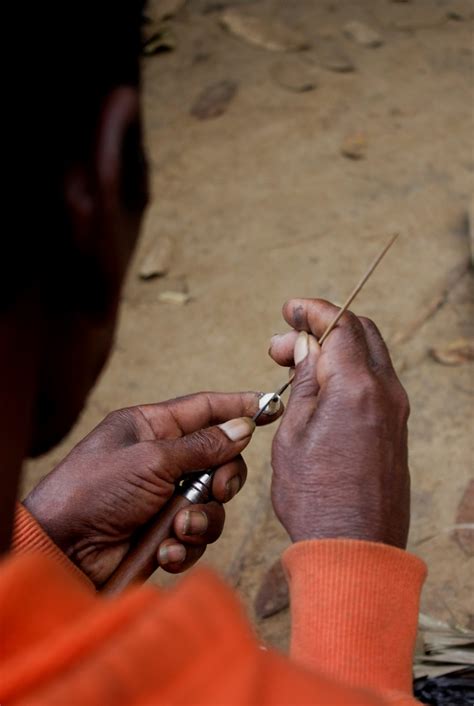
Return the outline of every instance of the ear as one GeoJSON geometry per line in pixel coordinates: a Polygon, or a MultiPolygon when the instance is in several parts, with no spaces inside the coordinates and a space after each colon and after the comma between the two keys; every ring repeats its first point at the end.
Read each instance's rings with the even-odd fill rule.
{"type": "Polygon", "coordinates": [[[76,163],[68,172],[65,178],[65,201],[72,232],[74,264],[74,270],[78,277],[77,285],[81,294],[81,307],[83,312],[100,320],[115,315],[122,282],[138,235],[141,218],[147,199],[147,174],[142,145],[139,97],[138,90],[131,86],[121,86],[112,90],[103,101],[98,119],[93,147],[83,160],[76,163]]]}

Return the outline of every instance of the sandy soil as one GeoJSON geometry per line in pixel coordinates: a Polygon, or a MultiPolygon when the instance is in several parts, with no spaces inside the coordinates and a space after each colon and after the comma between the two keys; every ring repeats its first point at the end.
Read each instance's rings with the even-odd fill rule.
{"type": "MultiPolygon", "coordinates": [[[[177,44],[174,51],[144,59],[144,106],[153,198],[137,255],[125,291],[115,352],[79,423],[61,447],[28,466],[24,489],[31,487],[66,451],[111,409],[201,390],[273,389],[285,376],[266,355],[270,335],[286,328],[279,315],[282,302],[290,296],[320,296],[341,302],[382,243],[394,229],[402,234],[396,247],[357,301],[354,310],[374,318],[388,340],[407,339],[392,346],[393,356],[411,398],[410,446],[413,492],[410,548],[428,562],[431,571],[423,597],[424,612],[473,626],[472,583],[474,560],[446,529],[455,523],[458,505],[472,473],[473,363],[454,367],[440,365],[427,354],[430,347],[472,334],[472,289],[467,211],[473,189],[472,82],[473,4],[418,0],[408,3],[373,0],[326,2],[271,0],[245,4],[263,18],[277,17],[306,35],[314,48],[304,51],[306,61],[329,36],[352,59],[356,70],[341,74],[316,66],[317,88],[301,94],[285,89],[274,80],[274,63],[294,61],[294,55],[252,46],[222,29],[211,3],[192,0],[169,23],[177,44]],[[203,88],[222,80],[236,81],[239,89],[222,116],[198,121],[189,110],[203,88]],[[145,255],[162,234],[173,240],[172,266],[169,276],[142,282],[137,275],[145,255]],[[363,47],[343,36],[342,26],[354,18],[366,22],[381,34],[384,44],[376,48],[363,47]],[[339,151],[346,136],[363,132],[367,143],[365,158],[351,161],[339,151]],[[161,291],[187,287],[192,300],[184,306],[159,301],[161,291]],[[445,14],[451,5],[461,8],[461,20],[449,19],[445,14]]],[[[250,479],[230,508],[224,538],[209,549],[205,560],[235,583],[252,615],[254,595],[265,572],[289,541],[272,514],[268,493],[270,477],[269,453],[273,429],[260,430],[246,455],[250,479]]],[[[285,645],[289,619],[286,611],[257,625],[264,638],[281,647],[285,645]]]]}

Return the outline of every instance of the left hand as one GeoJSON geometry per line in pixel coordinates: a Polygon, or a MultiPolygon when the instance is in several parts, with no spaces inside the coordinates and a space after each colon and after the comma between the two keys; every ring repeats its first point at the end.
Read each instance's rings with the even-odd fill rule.
{"type": "MultiPolygon", "coordinates": [[[[174,493],[176,483],[185,473],[210,467],[218,468],[214,475],[212,491],[215,500],[203,505],[193,505],[177,513],[174,522],[174,537],[164,541],[158,551],[158,564],[169,572],[178,573],[193,565],[204,552],[207,544],[216,541],[222,532],[225,516],[223,505],[239,491],[246,479],[246,466],[240,454],[250,441],[255,426],[250,418],[258,409],[258,392],[242,393],[201,393],[165,402],[122,409],[109,414],[27,497],[24,504],[51,538],[84,573],[99,587],[107,581],[127,552],[134,534],[164,506],[174,493]]],[[[278,414],[272,417],[264,415],[258,420],[262,425],[274,420],[278,414]]]]}

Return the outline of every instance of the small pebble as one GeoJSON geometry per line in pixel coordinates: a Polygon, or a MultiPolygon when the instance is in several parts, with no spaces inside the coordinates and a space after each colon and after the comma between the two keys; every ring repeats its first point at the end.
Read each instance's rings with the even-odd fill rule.
{"type": "Polygon", "coordinates": [[[346,157],[355,160],[359,160],[365,158],[368,145],[366,137],[363,133],[354,133],[346,136],[341,146],[341,154],[346,157]]]}

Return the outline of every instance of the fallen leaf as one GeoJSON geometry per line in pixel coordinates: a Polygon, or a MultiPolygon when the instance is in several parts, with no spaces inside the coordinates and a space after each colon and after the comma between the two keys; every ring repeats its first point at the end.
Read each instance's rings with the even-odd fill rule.
{"type": "MultiPolygon", "coordinates": [[[[474,478],[467,485],[457,509],[456,524],[465,524],[474,523],[474,478]]],[[[457,542],[466,555],[474,555],[474,530],[456,530],[455,537],[457,542]]]]}
{"type": "Polygon", "coordinates": [[[350,21],[344,25],[343,30],[345,35],[356,43],[366,47],[373,48],[379,47],[383,44],[383,40],[381,36],[378,32],[367,25],[359,21],[350,21]]]}
{"type": "Polygon", "coordinates": [[[255,611],[256,615],[260,620],[271,616],[285,609],[289,604],[289,592],[288,585],[281,560],[277,560],[266,573],[262,581],[255,600],[255,611]]]}
{"type": "Polygon", "coordinates": [[[442,347],[432,347],[429,352],[432,358],[438,362],[445,365],[460,365],[470,361],[474,360],[474,339],[465,338],[461,338],[453,341],[446,346],[442,347]]]}
{"type": "Polygon", "coordinates": [[[272,51],[292,51],[306,48],[310,45],[306,38],[298,31],[288,26],[278,19],[259,17],[239,8],[228,8],[220,15],[220,22],[229,32],[251,44],[259,46],[272,51]]]}
{"type": "Polygon", "coordinates": [[[189,302],[191,298],[189,293],[169,290],[165,290],[158,295],[158,300],[163,303],[181,305],[183,305],[189,302]]]}
{"type": "Polygon", "coordinates": [[[217,117],[223,114],[236,93],[239,85],[233,81],[225,80],[206,87],[197,98],[190,111],[193,116],[201,120],[203,120],[217,117]]]}

